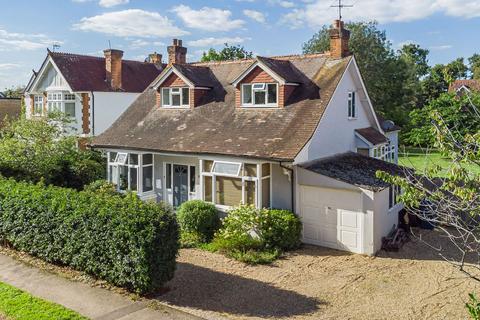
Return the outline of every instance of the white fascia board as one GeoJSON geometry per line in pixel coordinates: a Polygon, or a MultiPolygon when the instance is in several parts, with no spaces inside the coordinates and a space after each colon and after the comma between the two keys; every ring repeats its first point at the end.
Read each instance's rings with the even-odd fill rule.
{"type": "Polygon", "coordinates": [[[39,79],[41,79],[43,74],[45,71],[48,65],[48,62],[50,62],[53,67],[56,71],[63,79],[67,85],[66,90],[67,88],[70,92],[74,92],[73,91],[63,75],[60,71],[58,67],[56,65],[54,61],[49,54],[47,60],[46,58],[46,63],[44,63],[44,64],[37,74],[37,76],[34,81],[32,85],[32,88],[35,89],[38,83],[39,79]]]}
{"type": "MultiPolygon", "coordinates": [[[[364,91],[367,98],[367,103],[371,111],[376,124],[379,131],[383,134],[385,134],[379,122],[373,107],[373,105],[370,98],[366,87],[364,83],[363,78],[359,69],[354,55],[351,60],[349,64],[353,64],[353,66],[354,66],[361,83],[363,91],[364,91]]],[[[347,66],[347,70],[348,68],[350,66],[347,66]]]]}
{"type": "MultiPolygon", "coordinates": [[[[248,69],[246,70],[232,82],[232,84],[235,88],[239,83],[239,82],[243,80],[250,72],[252,72],[254,68],[258,66],[259,67],[264,71],[266,72],[279,83],[282,85],[286,85],[285,79],[284,79],[274,72],[268,67],[260,61],[256,59],[256,61],[252,63],[248,69]]],[[[287,83],[290,85],[299,85],[297,84],[293,84],[287,83]]]]}
{"type": "Polygon", "coordinates": [[[174,74],[181,78],[190,88],[194,88],[194,84],[182,74],[173,66],[171,66],[162,77],[159,78],[153,86],[153,88],[157,90],[164,81],[172,74],[174,74]]]}

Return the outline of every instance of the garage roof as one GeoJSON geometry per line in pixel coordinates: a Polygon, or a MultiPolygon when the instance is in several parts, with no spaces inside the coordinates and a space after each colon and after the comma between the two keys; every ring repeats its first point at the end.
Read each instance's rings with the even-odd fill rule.
{"type": "Polygon", "coordinates": [[[376,177],[376,171],[383,171],[393,175],[405,176],[407,168],[391,163],[351,152],[348,152],[324,158],[301,164],[298,166],[313,172],[338,180],[369,190],[377,192],[385,188],[390,187],[388,183],[376,177]]]}

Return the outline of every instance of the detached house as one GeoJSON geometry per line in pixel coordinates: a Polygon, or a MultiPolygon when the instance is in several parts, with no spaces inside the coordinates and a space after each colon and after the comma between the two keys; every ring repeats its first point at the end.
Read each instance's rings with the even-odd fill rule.
{"type": "Polygon", "coordinates": [[[105,150],[108,155],[108,178],[122,190],[135,190],[142,199],[168,202],[175,207],[190,199],[200,199],[214,203],[222,212],[242,203],[258,206],[289,209],[299,215],[303,222],[303,242],[371,255],[381,248],[381,237],[387,234],[396,223],[402,205],[396,202],[397,190],[375,177],[377,169],[398,174],[402,169],[396,165],[399,128],[389,121],[380,120],[375,114],[355,59],[348,51],[349,31],[345,29],[342,21],[336,21],[331,31],[331,52],[320,54],[267,57],[236,61],[201,63],[186,63],[186,49],[178,39],[168,49],[170,62],[164,70],[111,127],[93,140],[93,147],[105,150]]]}
{"type": "Polygon", "coordinates": [[[142,62],[127,60],[123,60],[123,51],[112,49],[104,50],[104,57],[99,57],[49,51],[39,71],[34,73],[25,91],[26,117],[31,118],[46,116],[49,112],[61,112],[72,119],[73,134],[85,137],[98,135],[110,126],[122,113],[148,86],[161,72],[165,66],[161,61],[162,56],[156,53],[149,56],[149,62],[142,62]]]}

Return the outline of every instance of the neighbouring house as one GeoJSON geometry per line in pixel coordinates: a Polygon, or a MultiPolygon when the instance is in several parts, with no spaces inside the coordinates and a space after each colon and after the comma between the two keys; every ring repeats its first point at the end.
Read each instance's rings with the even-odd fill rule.
{"type": "Polygon", "coordinates": [[[474,91],[475,92],[480,92],[480,80],[470,79],[459,79],[461,80],[456,80],[450,84],[449,88],[449,92],[455,93],[459,95],[460,95],[474,91]]]}
{"type": "Polygon", "coordinates": [[[20,116],[22,107],[22,103],[21,99],[17,98],[6,98],[2,95],[0,98],[0,126],[1,128],[4,124],[5,119],[12,120],[18,119],[20,116]]]}
{"type": "Polygon", "coordinates": [[[5,96],[1,91],[0,93],[0,99],[3,98],[5,98],[5,96]]]}
{"type": "Polygon", "coordinates": [[[73,120],[71,134],[87,137],[98,135],[108,128],[147,87],[161,72],[165,66],[162,62],[162,56],[156,53],[149,55],[148,62],[142,62],[123,59],[123,50],[108,49],[104,51],[104,57],[100,57],[48,51],[47,56],[38,72],[34,72],[25,90],[26,118],[32,118],[45,116],[50,112],[61,112],[73,120]]]}
{"type": "Polygon", "coordinates": [[[93,140],[92,147],[106,151],[108,158],[108,179],[121,190],[135,190],[142,199],[167,202],[176,207],[189,199],[200,199],[214,203],[223,213],[242,203],[256,206],[289,209],[299,215],[303,222],[303,242],[372,255],[381,248],[381,240],[397,223],[402,204],[397,202],[398,189],[389,186],[374,175],[378,169],[395,174],[402,170],[396,165],[399,127],[390,121],[380,120],[375,113],[354,57],[348,50],[349,32],[338,19],[331,30],[331,51],[321,54],[263,57],[233,61],[198,63],[186,63],[187,48],[177,39],[168,47],[169,63],[165,69],[111,127],[93,140]]]}

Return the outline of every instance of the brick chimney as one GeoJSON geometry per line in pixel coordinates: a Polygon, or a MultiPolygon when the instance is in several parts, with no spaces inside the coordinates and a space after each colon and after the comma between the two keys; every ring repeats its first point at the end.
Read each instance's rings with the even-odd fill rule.
{"type": "Polygon", "coordinates": [[[155,53],[149,54],[148,58],[148,62],[151,63],[156,64],[154,65],[158,67],[156,68],[160,68],[162,64],[162,55],[157,53],[158,52],[153,52],[155,53]]]}
{"type": "Polygon", "coordinates": [[[173,43],[172,46],[168,46],[167,49],[169,57],[168,58],[168,63],[169,65],[174,64],[186,64],[186,60],[187,48],[183,47],[182,44],[182,40],[177,39],[173,39],[173,43]]]}
{"type": "Polygon", "coordinates": [[[342,58],[350,55],[349,48],[350,31],[344,28],[344,22],[341,20],[335,20],[330,31],[330,54],[332,58],[342,58]]]}
{"type": "Polygon", "coordinates": [[[104,50],[106,73],[106,80],[111,86],[113,90],[121,90],[122,86],[122,63],[123,51],[114,49],[109,49],[104,50]]]}

